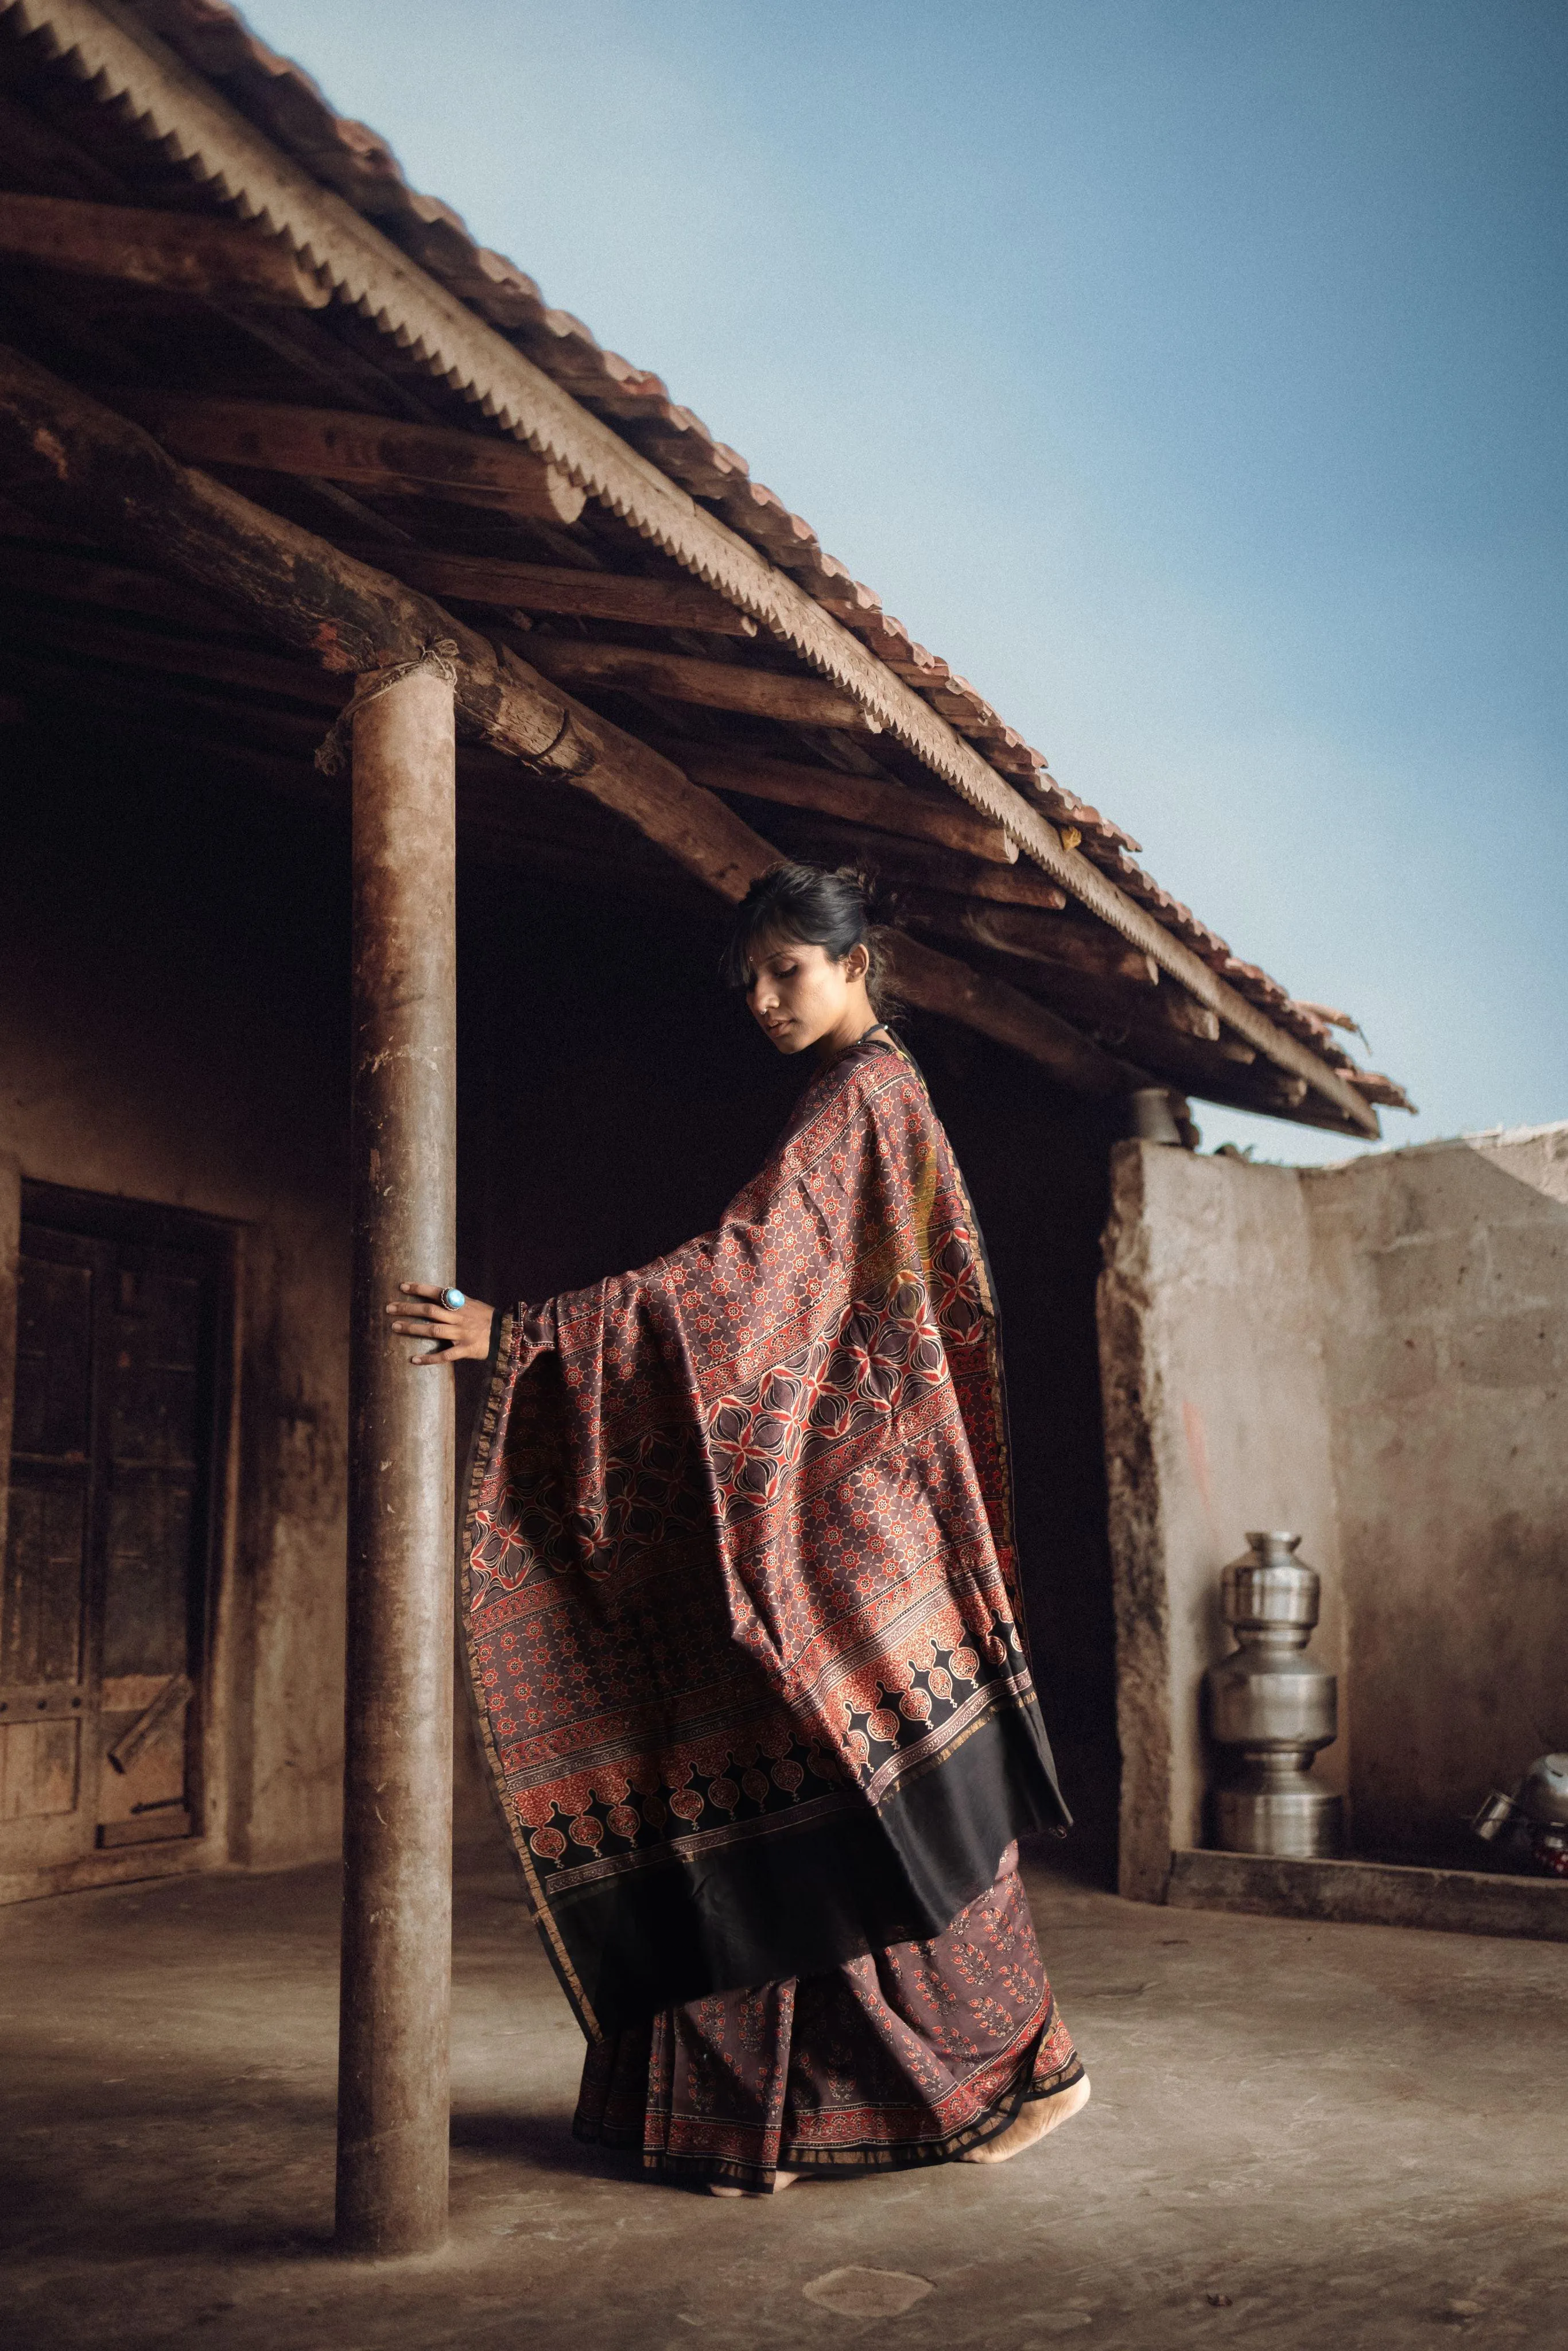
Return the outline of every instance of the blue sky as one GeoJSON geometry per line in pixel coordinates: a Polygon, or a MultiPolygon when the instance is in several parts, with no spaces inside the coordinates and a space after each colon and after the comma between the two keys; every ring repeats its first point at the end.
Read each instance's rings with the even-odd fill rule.
{"type": "MultiPolygon", "coordinates": [[[[1422,1113],[1385,1116],[1391,1143],[1568,1115],[1565,538],[1568,535],[1568,9],[1553,0],[258,0],[250,21],[392,142],[414,183],[444,197],[607,343],[658,371],[923,639],[976,682],[1072,787],[1133,830],[1157,877],[1300,995],[1350,1008],[1422,1113]]],[[[1268,1157],[1338,1157],[1339,1140],[1204,1107],[1205,1141],[1254,1140],[1268,1157]]]]}

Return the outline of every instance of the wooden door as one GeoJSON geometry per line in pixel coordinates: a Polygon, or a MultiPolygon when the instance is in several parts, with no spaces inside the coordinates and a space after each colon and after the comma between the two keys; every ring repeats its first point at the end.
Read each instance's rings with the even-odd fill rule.
{"type": "Polygon", "coordinates": [[[19,1263],[16,1397],[5,1574],[0,1588],[0,1874],[62,1868],[98,1853],[185,1839],[201,1830],[201,1761],[208,1583],[214,1524],[218,1348],[227,1249],[220,1229],[169,1212],[26,1186],[19,1263]]]}

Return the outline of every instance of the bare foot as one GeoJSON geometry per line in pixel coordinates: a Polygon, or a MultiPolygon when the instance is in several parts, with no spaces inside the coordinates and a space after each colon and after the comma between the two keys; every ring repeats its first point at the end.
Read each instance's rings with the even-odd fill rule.
{"type": "Polygon", "coordinates": [[[1047,2098],[1029,2102],[1007,2129],[990,2140],[967,2151],[961,2159],[971,2163],[994,2164],[1004,2162],[1032,2146],[1056,2127],[1081,2111],[1090,2099],[1090,2081],[1085,2074],[1070,2088],[1047,2098]]]}
{"type": "Polygon", "coordinates": [[[772,2189],[747,2189],[732,2184],[712,2181],[708,2183],[709,2193],[715,2196],[727,2198],[748,2197],[762,2197],[781,2192],[798,2181],[801,2175],[789,2171],[779,2170],[775,2175],[772,2189]]]}

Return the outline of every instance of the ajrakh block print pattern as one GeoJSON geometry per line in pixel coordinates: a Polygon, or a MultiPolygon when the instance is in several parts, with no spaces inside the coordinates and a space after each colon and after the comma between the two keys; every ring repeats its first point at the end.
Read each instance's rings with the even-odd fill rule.
{"type": "Polygon", "coordinates": [[[978,1232],[947,1140],[913,1062],[900,1049],[873,1041],[852,1050],[811,1083],[774,1155],[712,1232],[644,1268],[506,1319],[477,1449],[465,1549],[465,1621],[493,1768],[538,1906],[607,1878],[883,1804],[911,1775],[935,1769],[998,1710],[1033,1705],[1016,1572],[995,1312],[978,1232]]]}
{"type": "Polygon", "coordinates": [[[1016,1849],[1009,1849],[995,1885],[937,1937],[854,1959],[834,1971],[686,2002],[588,2050],[574,2127],[578,2137],[638,2152],[649,2171],[760,2187],[779,2169],[825,2174],[908,2168],[953,2159],[1007,2126],[1023,2103],[1071,2087],[1083,2070],[1051,1992],[1018,1869],[1016,1849]]]}

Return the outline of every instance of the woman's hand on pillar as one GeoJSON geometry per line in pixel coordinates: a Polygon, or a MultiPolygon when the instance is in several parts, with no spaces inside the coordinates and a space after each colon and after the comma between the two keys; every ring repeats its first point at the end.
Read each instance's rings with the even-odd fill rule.
{"type": "Polygon", "coordinates": [[[400,1283],[401,1297],[385,1307],[392,1332],[423,1340],[429,1351],[410,1356],[413,1365],[444,1365],[468,1359],[485,1360],[489,1353],[494,1311],[490,1305],[467,1297],[460,1307],[447,1307],[441,1302],[445,1293],[440,1285],[407,1282],[400,1283]]]}

